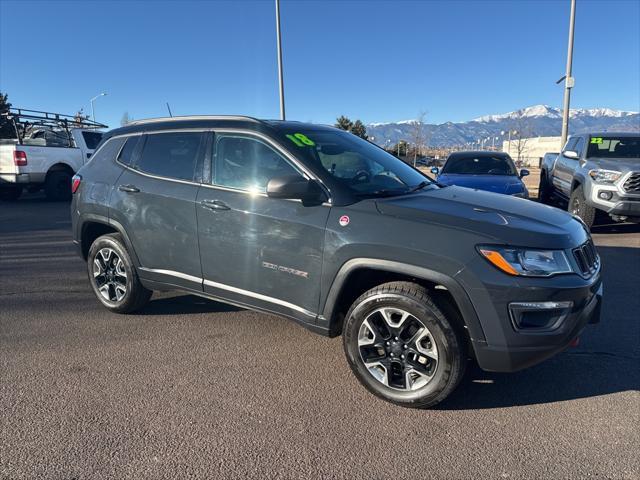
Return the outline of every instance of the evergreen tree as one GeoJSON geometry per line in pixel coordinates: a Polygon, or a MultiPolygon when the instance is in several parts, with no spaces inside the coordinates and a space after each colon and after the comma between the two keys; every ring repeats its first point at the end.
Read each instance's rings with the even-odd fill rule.
{"type": "Polygon", "coordinates": [[[351,130],[353,126],[353,122],[348,118],[342,115],[342,116],[338,117],[335,126],[336,127],[343,130],[350,131],[352,131],[351,130]]]}
{"type": "Polygon", "coordinates": [[[352,126],[350,131],[355,135],[366,140],[368,137],[366,133],[366,128],[364,124],[359,120],[356,120],[354,124],[352,126]]]}
{"type": "Polygon", "coordinates": [[[8,100],[8,94],[0,92],[0,133],[0,138],[16,138],[16,133],[13,125],[11,121],[7,120],[7,118],[1,115],[4,113],[8,113],[11,107],[11,104],[8,100]]]}

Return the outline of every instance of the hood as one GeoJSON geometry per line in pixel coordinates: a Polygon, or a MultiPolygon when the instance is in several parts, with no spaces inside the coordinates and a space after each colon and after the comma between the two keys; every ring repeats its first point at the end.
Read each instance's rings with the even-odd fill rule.
{"type": "Polygon", "coordinates": [[[456,186],[452,186],[409,195],[376,200],[378,211],[383,214],[408,220],[430,223],[479,234],[487,241],[508,245],[558,249],[571,248],[581,244],[589,237],[582,223],[563,210],[524,199],[456,186]]]}
{"type": "Polygon", "coordinates": [[[589,157],[587,160],[587,168],[613,170],[619,171],[625,173],[629,171],[640,171],[640,158],[605,158],[589,157]]]}
{"type": "Polygon", "coordinates": [[[524,185],[518,177],[513,175],[480,175],[458,174],[449,174],[445,173],[438,176],[438,182],[447,185],[454,185],[504,194],[509,194],[520,193],[524,191],[524,185]]]}

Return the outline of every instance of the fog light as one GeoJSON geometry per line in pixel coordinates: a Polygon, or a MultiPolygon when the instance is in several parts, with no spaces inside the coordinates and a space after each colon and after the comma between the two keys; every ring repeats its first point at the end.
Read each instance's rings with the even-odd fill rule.
{"type": "Polygon", "coordinates": [[[613,196],[613,192],[609,191],[601,191],[598,193],[598,197],[603,200],[611,200],[611,199],[613,196]]]}

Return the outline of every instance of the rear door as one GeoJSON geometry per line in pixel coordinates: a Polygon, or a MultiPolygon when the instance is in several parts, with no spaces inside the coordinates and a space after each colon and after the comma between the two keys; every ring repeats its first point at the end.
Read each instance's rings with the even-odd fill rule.
{"type": "Polygon", "coordinates": [[[110,214],[112,218],[123,226],[129,237],[139,261],[141,277],[193,289],[200,290],[202,286],[195,203],[199,185],[197,170],[205,149],[205,134],[200,131],[173,131],[152,133],[137,137],[131,137],[123,147],[118,162],[126,167],[117,182],[112,194],[110,214]]]}
{"type": "Polygon", "coordinates": [[[320,280],[325,228],[330,209],[330,205],[304,206],[300,201],[268,198],[265,193],[268,180],[274,177],[286,175],[306,175],[282,152],[266,138],[247,132],[217,132],[213,143],[211,168],[213,181],[199,190],[197,204],[200,248],[205,291],[216,296],[262,308],[312,322],[318,310],[320,280]]]}

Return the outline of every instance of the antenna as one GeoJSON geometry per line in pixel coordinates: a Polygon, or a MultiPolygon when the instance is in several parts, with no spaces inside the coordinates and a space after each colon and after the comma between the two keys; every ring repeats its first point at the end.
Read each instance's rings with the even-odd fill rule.
{"type": "Polygon", "coordinates": [[[166,104],[168,111],[170,117],[173,117],[170,107],[168,102],[166,102],[166,104]]]}

